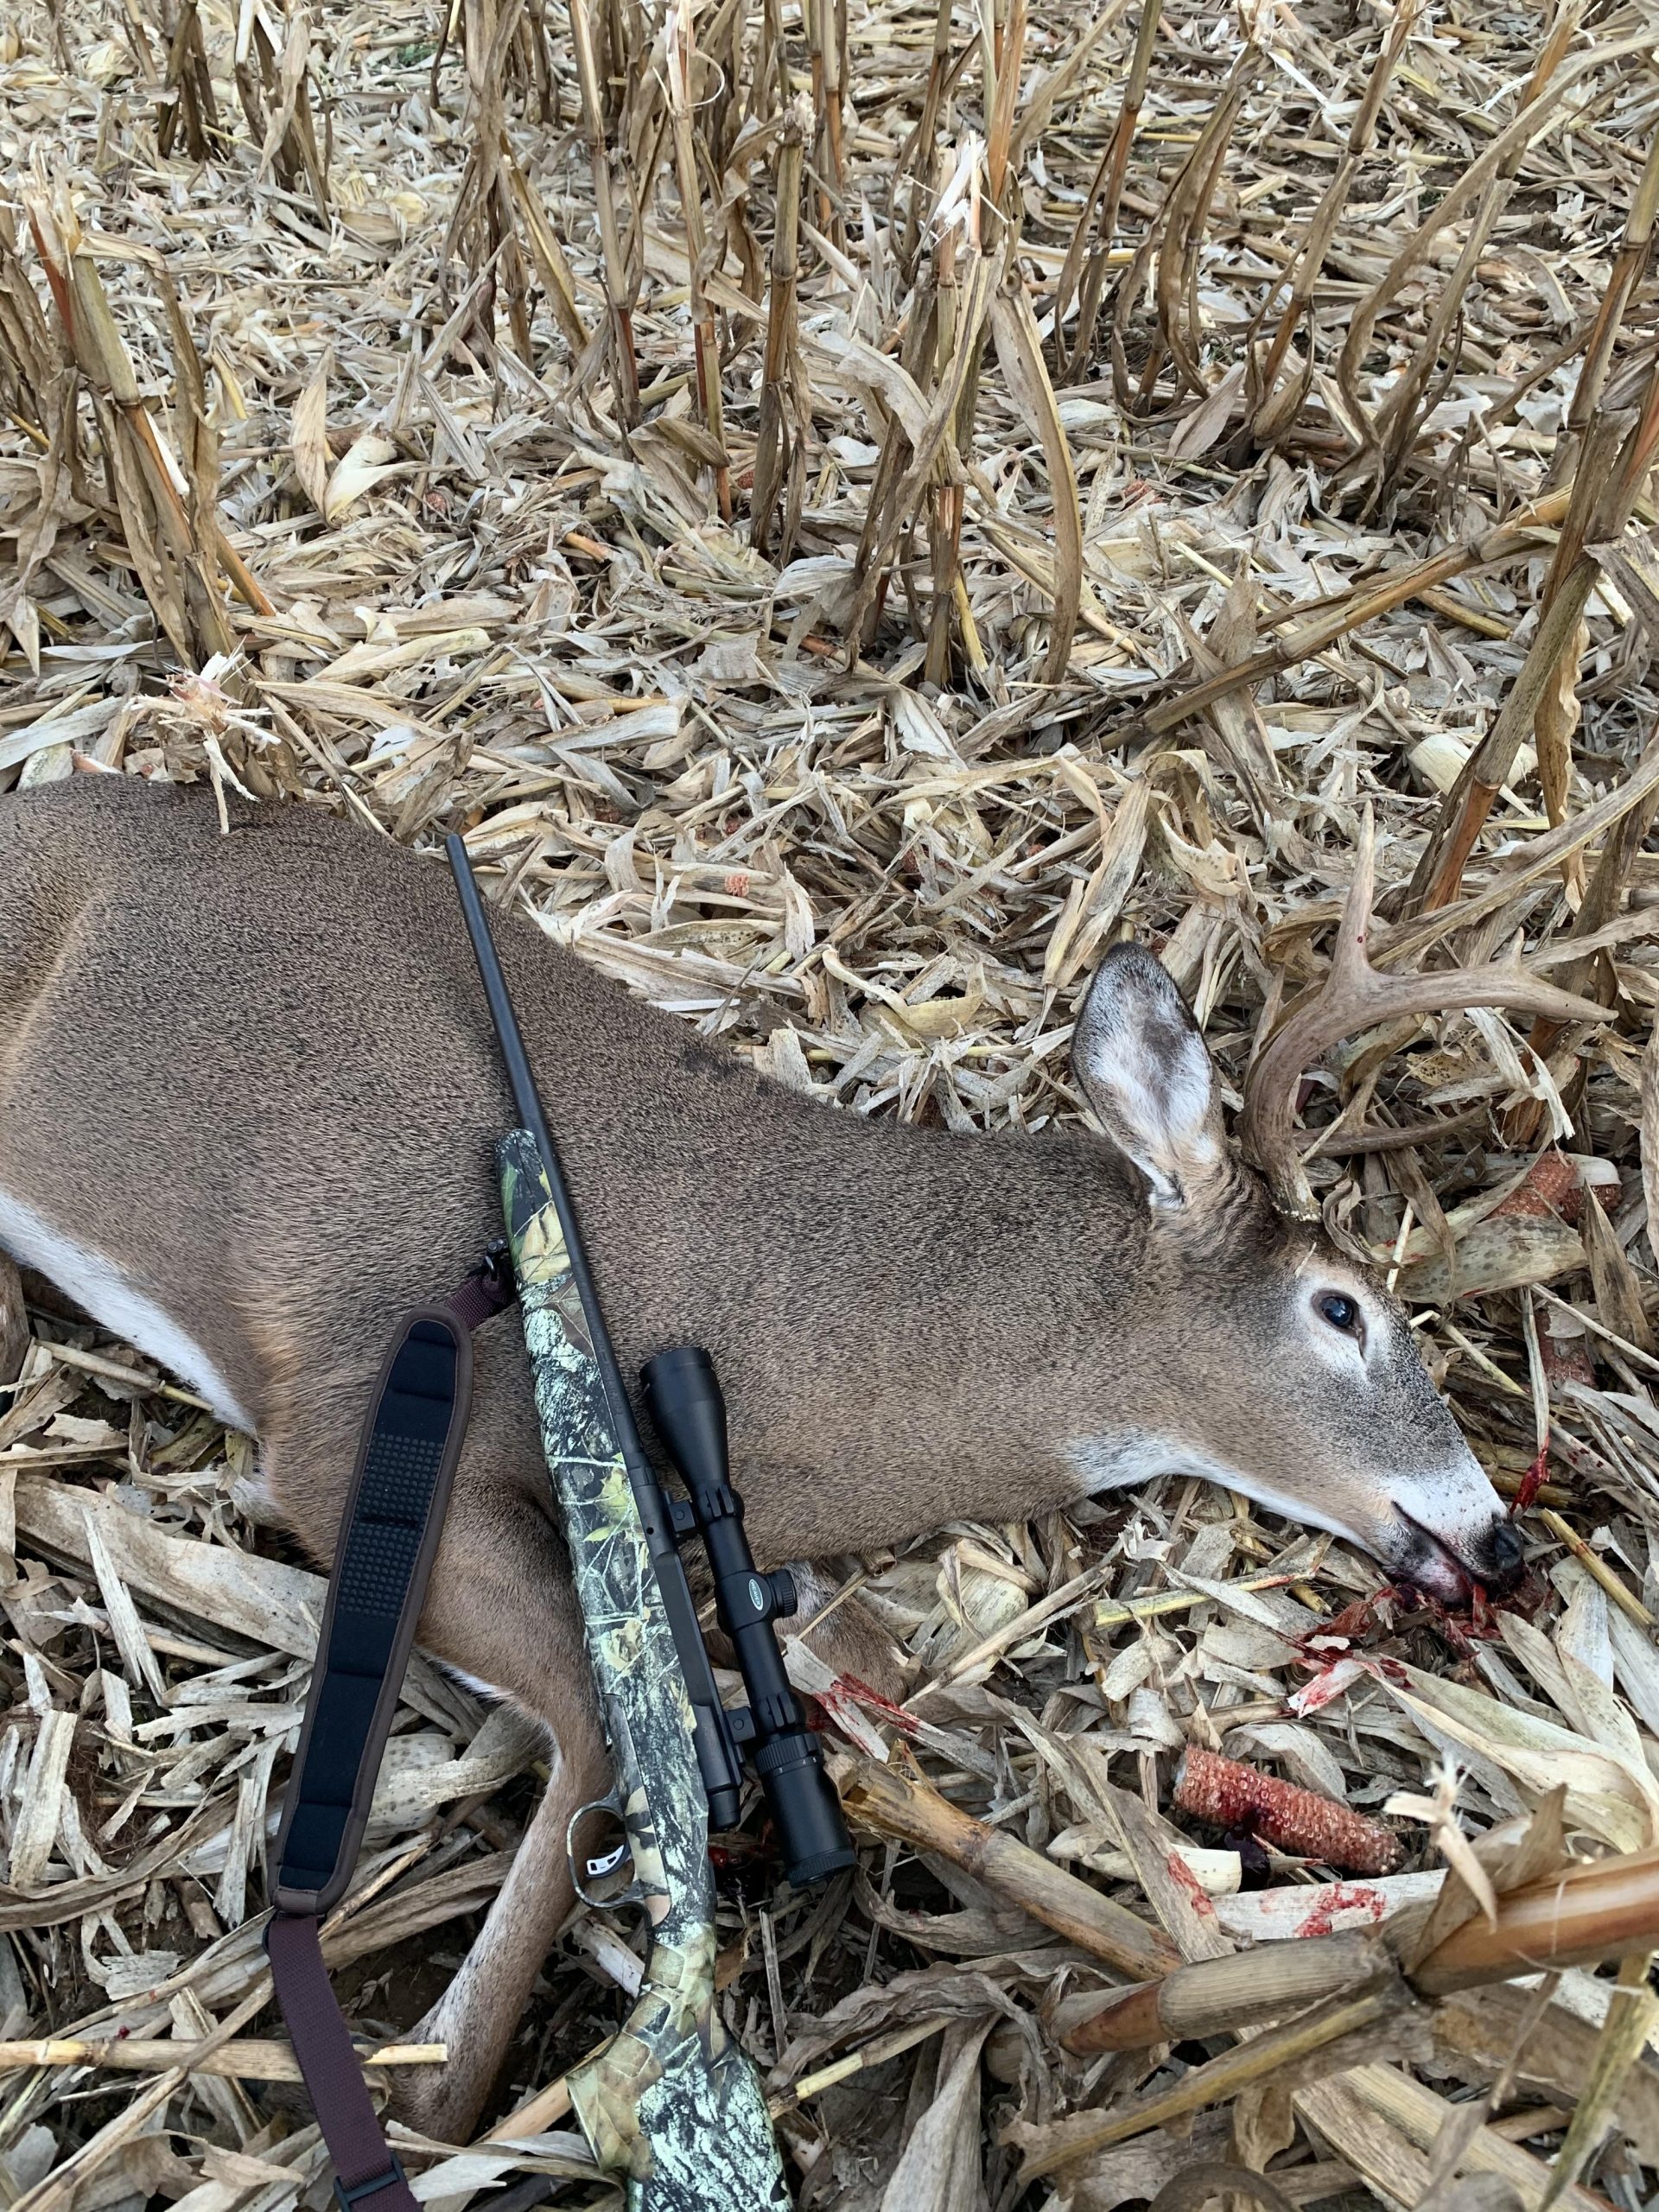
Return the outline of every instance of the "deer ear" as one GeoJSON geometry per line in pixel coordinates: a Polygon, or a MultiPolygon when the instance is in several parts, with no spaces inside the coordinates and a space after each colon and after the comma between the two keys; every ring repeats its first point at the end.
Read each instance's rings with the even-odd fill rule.
{"type": "Polygon", "coordinates": [[[1077,1021],[1071,1049],[1072,1069],[1090,1105],[1111,1139],[1147,1179],[1154,1206],[1177,1208],[1187,1203],[1197,1187],[1224,1166],[1225,1147],[1217,1083],[1209,1052],[1191,1013],[1168,973],[1144,946],[1125,942],[1109,950],[1092,980],[1077,1021]]]}

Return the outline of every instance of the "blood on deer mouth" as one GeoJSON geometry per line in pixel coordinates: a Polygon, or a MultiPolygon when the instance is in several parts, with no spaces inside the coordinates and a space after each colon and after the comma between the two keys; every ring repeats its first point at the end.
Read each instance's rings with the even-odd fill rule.
{"type": "Polygon", "coordinates": [[[1468,1605],[1481,1585],[1472,1572],[1444,1541],[1397,1505],[1393,1511],[1409,1532],[1409,1546],[1402,1556],[1392,1564],[1408,1581],[1446,1605],[1468,1605]]]}
{"type": "Polygon", "coordinates": [[[1523,1604],[1529,1582],[1522,1546],[1509,1516],[1496,1516],[1473,1548],[1473,1559],[1462,1554],[1399,1506],[1395,1510],[1411,1531],[1412,1552],[1397,1564],[1400,1571],[1440,1603],[1469,1608],[1478,1616],[1490,1613],[1491,1602],[1523,1604]]]}

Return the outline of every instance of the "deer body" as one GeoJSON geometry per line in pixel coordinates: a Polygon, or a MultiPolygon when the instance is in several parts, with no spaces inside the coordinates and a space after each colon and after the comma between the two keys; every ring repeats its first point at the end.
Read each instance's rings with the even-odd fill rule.
{"type": "MultiPolygon", "coordinates": [[[[1315,1231],[1284,1220],[1225,1147],[1205,1049],[1167,980],[1145,954],[1109,959],[1078,1023],[1077,1074],[1109,1134],[966,1138],[867,1121],[781,1088],[603,978],[523,920],[500,918],[499,945],[625,1374],[671,1343],[705,1342],[721,1372],[753,1545],[762,1566],[896,1542],[952,1518],[1021,1516],[1172,1469],[1205,1473],[1362,1542],[1395,1568],[1455,1592],[1457,1570],[1501,1582],[1519,1561],[1497,1502],[1427,1379],[1402,1316],[1315,1231]],[[1356,1306],[1361,1333],[1325,1319],[1333,1300],[1356,1306]]],[[[306,806],[235,807],[225,836],[210,793],[86,776],[0,802],[0,1243],[257,1435],[272,1497],[306,1551],[327,1562],[372,1382],[399,1315],[454,1286],[499,1226],[491,1147],[512,1113],[448,871],[306,806]]],[[[550,1726],[562,1764],[487,1926],[427,2031],[463,2055],[424,2093],[419,2117],[440,2131],[471,2121],[569,1899],[563,1821],[602,1765],[576,1618],[543,1465],[521,1334],[510,1314],[479,1334],[474,1415],[421,1632],[423,1644],[471,1680],[512,1696],[550,1726]]]]}

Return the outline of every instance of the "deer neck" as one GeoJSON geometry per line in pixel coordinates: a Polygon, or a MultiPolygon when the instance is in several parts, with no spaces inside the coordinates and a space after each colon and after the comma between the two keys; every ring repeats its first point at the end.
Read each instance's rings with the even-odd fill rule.
{"type": "Polygon", "coordinates": [[[758,1550],[804,1557],[899,1541],[955,1517],[1008,1519],[1074,1500],[1085,1488],[1077,1447],[1103,1427],[1132,1443],[1131,1377],[1142,1360],[1133,1288],[1146,1260],[1145,1207],[1102,1145],[1084,1135],[957,1136],[861,1119],[757,1084],[744,1114],[728,1120],[715,1207],[666,1194],[654,1243],[660,1265],[635,1274],[657,1287],[619,1334],[630,1350],[700,1335],[716,1356],[732,1412],[735,1469],[748,1497],[758,1550]]]}

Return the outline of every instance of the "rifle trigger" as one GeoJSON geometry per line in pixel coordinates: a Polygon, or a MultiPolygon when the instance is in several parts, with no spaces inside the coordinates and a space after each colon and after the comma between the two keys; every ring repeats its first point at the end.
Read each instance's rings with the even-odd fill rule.
{"type": "Polygon", "coordinates": [[[593,1894],[587,1885],[609,1876],[630,1859],[630,1847],[625,1832],[622,1840],[613,1848],[593,1855],[578,1852],[575,1840],[578,1826],[591,1815],[605,1814],[618,1825],[623,1824],[624,1808],[620,1796],[614,1792],[580,1806],[571,1815],[567,1827],[566,1848],[572,1881],[579,1898],[595,1910],[611,1911],[639,1899],[642,1893],[637,1881],[619,1892],[603,1896],[593,1894]]]}

